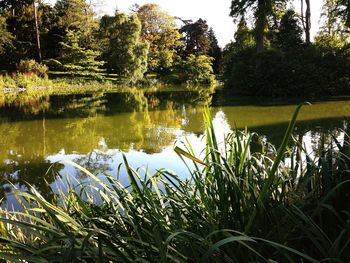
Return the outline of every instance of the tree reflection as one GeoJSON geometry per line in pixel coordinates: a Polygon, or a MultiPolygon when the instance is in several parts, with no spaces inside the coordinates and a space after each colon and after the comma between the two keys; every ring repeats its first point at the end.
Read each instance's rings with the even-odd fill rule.
{"type": "MultiPolygon", "coordinates": [[[[48,198],[52,198],[45,180],[51,185],[57,178],[55,174],[45,175],[51,164],[49,160],[72,159],[95,174],[111,171],[112,156],[110,149],[125,151],[133,150],[150,154],[159,153],[187,134],[204,135],[203,108],[214,101],[211,88],[188,87],[180,90],[172,89],[162,89],[156,92],[146,92],[142,90],[133,89],[129,92],[84,94],[39,96],[21,100],[14,99],[0,105],[0,165],[0,197],[4,197],[11,189],[7,180],[21,187],[25,187],[27,181],[40,190],[48,198]]],[[[212,108],[212,117],[219,113],[224,117],[226,123],[231,129],[248,127],[249,131],[255,131],[262,135],[266,135],[267,140],[278,146],[281,141],[294,106],[273,107],[229,106],[212,108]]],[[[301,115],[298,124],[297,134],[301,139],[308,130],[314,152],[320,152],[319,138],[321,130],[315,130],[315,126],[323,126],[325,135],[335,131],[335,127],[349,128],[337,117],[347,112],[347,106],[342,104],[336,107],[331,103],[321,107],[315,106],[301,115]]],[[[74,174],[79,180],[84,178],[83,173],[75,172],[74,174]]],[[[56,170],[62,170],[64,166],[58,166],[56,170]]],[[[331,140],[330,134],[324,140],[331,140]]],[[[349,152],[349,147],[342,150],[349,152]]],[[[221,127],[216,127],[219,133],[221,127]]]]}

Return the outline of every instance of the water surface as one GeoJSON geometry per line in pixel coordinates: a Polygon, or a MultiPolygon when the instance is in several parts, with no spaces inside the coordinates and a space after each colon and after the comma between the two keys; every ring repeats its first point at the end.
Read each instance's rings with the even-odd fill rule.
{"type": "MultiPolygon", "coordinates": [[[[298,102],[271,102],[233,98],[221,91],[213,95],[208,92],[179,89],[166,89],[156,92],[145,92],[138,90],[123,92],[65,95],[34,95],[23,93],[10,99],[2,99],[0,105],[0,187],[0,197],[11,203],[11,197],[7,194],[12,191],[11,183],[21,188],[26,188],[27,183],[33,185],[49,199],[52,195],[49,185],[54,188],[56,183],[67,177],[84,181],[85,175],[71,166],[56,163],[63,160],[73,160],[97,175],[103,171],[116,176],[124,152],[133,167],[144,167],[152,171],[161,168],[168,168],[183,177],[189,176],[186,168],[173,151],[174,144],[183,141],[186,136],[198,152],[203,148],[204,125],[203,120],[203,105],[209,102],[212,106],[212,113],[216,130],[221,136],[233,129],[242,129],[246,127],[250,130],[265,136],[268,141],[278,145],[282,139],[285,130],[298,102]],[[51,172],[46,173],[53,164],[51,172]]],[[[350,118],[350,100],[337,100],[335,101],[317,102],[302,109],[297,126],[296,134],[303,135],[310,150],[317,148],[317,139],[322,134],[348,129],[344,118],[350,118]]],[[[121,182],[127,183],[126,178],[121,176],[121,182]]]]}

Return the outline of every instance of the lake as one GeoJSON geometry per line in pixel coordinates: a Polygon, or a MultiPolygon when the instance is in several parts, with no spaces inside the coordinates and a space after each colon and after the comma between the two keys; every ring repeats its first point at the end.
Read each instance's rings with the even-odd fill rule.
{"type": "MultiPolygon", "coordinates": [[[[67,178],[71,180],[85,180],[85,174],[68,164],[64,165],[57,162],[64,160],[74,161],[95,174],[106,172],[112,175],[117,175],[119,165],[122,161],[122,153],[126,154],[131,166],[136,168],[141,167],[153,171],[162,168],[171,170],[183,177],[189,176],[187,169],[173,150],[174,144],[181,145],[186,136],[199,155],[204,146],[203,136],[204,132],[203,112],[205,103],[212,105],[211,112],[216,130],[221,138],[232,129],[245,129],[263,135],[266,140],[276,145],[280,143],[292,114],[300,100],[286,102],[278,100],[265,102],[267,100],[234,98],[221,90],[213,94],[204,90],[188,90],[184,88],[169,88],[156,91],[133,90],[129,92],[96,92],[92,94],[50,95],[23,92],[17,95],[3,96],[0,102],[0,131],[2,135],[0,139],[0,196],[5,204],[11,204],[13,200],[11,183],[25,190],[27,183],[35,186],[47,199],[52,196],[51,190],[67,178]]],[[[311,151],[317,151],[317,138],[332,131],[341,137],[342,129],[348,128],[344,118],[350,118],[350,100],[339,99],[334,101],[314,102],[312,106],[304,106],[298,119],[296,135],[303,135],[305,145],[311,151]]],[[[120,179],[122,183],[128,184],[122,170],[120,179]]]]}

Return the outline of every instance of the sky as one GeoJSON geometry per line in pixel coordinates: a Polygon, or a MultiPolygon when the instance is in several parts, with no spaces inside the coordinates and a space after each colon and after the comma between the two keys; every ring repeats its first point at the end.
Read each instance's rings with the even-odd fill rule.
{"type": "MultiPolygon", "coordinates": [[[[128,12],[131,6],[135,3],[141,5],[152,2],[160,5],[163,10],[174,16],[180,17],[184,19],[190,19],[194,21],[200,18],[206,20],[209,26],[213,28],[217,37],[220,46],[223,47],[232,40],[236,29],[233,19],[229,16],[231,0],[153,0],[118,0],[120,1],[112,0],[91,0],[99,4],[96,5],[99,14],[114,14],[116,8],[121,11],[128,12]]],[[[323,0],[318,0],[316,1],[312,1],[312,22],[311,35],[312,37],[318,32],[318,27],[319,15],[323,0]]],[[[294,0],[294,4],[296,12],[300,12],[300,0],[294,0]]],[[[53,4],[57,0],[47,0],[45,1],[53,4]]]]}

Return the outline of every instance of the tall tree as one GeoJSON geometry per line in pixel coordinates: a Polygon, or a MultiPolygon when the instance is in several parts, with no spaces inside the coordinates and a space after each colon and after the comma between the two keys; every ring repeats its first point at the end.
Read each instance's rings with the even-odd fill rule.
{"type": "Polygon", "coordinates": [[[58,14],[57,10],[53,7],[49,5],[44,4],[40,4],[38,10],[39,17],[40,35],[40,41],[43,59],[57,58],[60,54],[62,46],[61,43],[66,40],[66,36],[67,30],[64,26],[62,22],[62,18],[58,14]]]}
{"type": "Polygon", "coordinates": [[[232,0],[231,5],[231,10],[230,15],[234,18],[240,18],[248,12],[252,10],[254,12],[255,20],[255,28],[256,48],[258,53],[264,49],[264,31],[267,24],[267,18],[271,13],[274,0],[232,0]]]}
{"type": "Polygon", "coordinates": [[[62,47],[60,57],[58,58],[62,65],[63,70],[71,72],[75,74],[86,75],[93,75],[97,76],[97,73],[101,72],[100,68],[105,63],[102,61],[98,61],[97,58],[100,54],[99,52],[88,49],[83,48],[79,46],[78,37],[74,31],[68,31],[66,35],[65,41],[61,43],[62,47]]]}
{"type": "Polygon", "coordinates": [[[294,11],[292,10],[288,10],[282,17],[278,32],[276,34],[276,41],[277,47],[283,50],[288,51],[297,51],[303,42],[302,39],[302,30],[298,23],[298,20],[294,11]]]}
{"type": "Polygon", "coordinates": [[[208,33],[208,37],[210,42],[210,46],[207,54],[214,59],[213,62],[213,70],[215,74],[219,73],[219,69],[222,58],[222,51],[218,44],[218,40],[217,39],[214,31],[213,28],[210,28],[208,33]]]}
{"type": "Polygon", "coordinates": [[[147,69],[147,57],[149,44],[141,39],[141,24],[136,15],[128,16],[125,14],[116,12],[115,16],[102,16],[100,23],[99,37],[103,53],[102,56],[107,62],[107,69],[111,72],[115,72],[122,78],[130,82],[135,82],[143,78],[143,76],[147,69]]]}
{"type": "MultiPolygon", "coordinates": [[[[190,54],[194,54],[198,55],[203,54],[207,54],[210,48],[211,41],[209,37],[209,27],[206,21],[200,18],[196,22],[192,23],[188,23],[181,27],[180,32],[184,36],[182,37],[183,47],[183,53],[185,57],[190,54]]],[[[212,37],[216,37],[213,34],[212,37]]]]}
{"type": "Polygon", "coordinates": [[[142,25],[142,31],[141,36],[143,40],[148,42],[150,46],[149,48],[148,63],[149,68],[154,71],[162,71],[171,67],[176,54],[176,50],[181,44],[180,40],[181,36],[178,30],[175,22],[175,18],[171,16],[167,13],[161,10],[159,6],[155,4],[147,4],[138,8],[136,13],[142,25]]]}
{"type": "Polygon", "coordinates": [[[310,44],[311,40],[311,34],[310,36],[311,28],[311,11],[310,0],[305,0],[301,0],[301,14],[302,22],[305,33],[305,40],[307,44],[310,44]],[[304,1],[305,1],[306,6],[306,10],[304,15],[304,1]]]}
{"type": "Polygon", "coordinates": [[[90,48],[94,47],[95,42],[94,35],[98,27],[98,21],[94,17],[94,13],[90,5],[84,0],[60,0],[56,3],[55,8],[60,18],[60,23],[62,27],[66,30],[73,31],[78,36],[79,46],[85,48],[90,48]]]}
{"type": "Polygon", "coordinates": [[[344,17],[338,15],[338,0],[325,0],[322,8],[321,17],[321,23],[320,30],[315,38],[315,44],[320,47],[325,51],[332,49],[333,51],[343,48],[346,43],[349,39],[350,35],[348,30],[345,24],[344,17]]]}
{"type": "Polygon", "coordinates": [[[238,24],[237,29],[234,35],[235,42],[232,44],[234,49],[237,50],[241,50],[248,47],[255,45],[255,42],[252,30],[248,27],[247,23],[244,16],[242,16],[239,23],[238,24]]]}
{"type": "Polygon", "coordinates": [[[11,34],[7,30],[6,20],[4,17],[0,17],[0,54],[2,54],[5,50],[6,46],[11,45],[12,39],[13,38],[11,34]]]}
{"type": "Polygon", "coordinates": [[[13,66],[21,60],[28,59],[38,58],[36,43],[36,37],[35,22],[33,14],[33,1],[28,2],[26,1],[21,1],[21,4],[15,1],[9,2],[9,6],[4,9],[7,15],[6,18],[7,30],[14,36],[13,43],[13,48],[7,51],[8,61],[6,61],[7,64],[13,66]]]}
{"type": "Polygon", "coordinates": [[[41,46],[40,43],[40,34],[38,20],[37,9],[36,5],[36,1],[34,0],[33,1],[33,9],[34,21],[36,36],[36,40],[37,54],[37,58],[40,63],[42,62],[41,46]]]}
{"type": "Polygon", "coordinates": [[[319,33],[320,35],[324,35],[337,36],[342,42],[346,42],[349,38],[349,33],[350,33],[346,25],[346,22],[342,16],[339,16],[338,9],[339,8],[337,0],[324,0],[324,3],[322,8],[321,17],[321,25],[319,33]]]}
{"type": "Polygon", "coordinates": [[[346,26],[349,27],[350,27],[350,0],[337,0],[337,14],[341,16],[342,17],[344,21],[346,26]]]}

